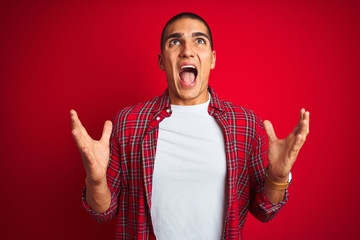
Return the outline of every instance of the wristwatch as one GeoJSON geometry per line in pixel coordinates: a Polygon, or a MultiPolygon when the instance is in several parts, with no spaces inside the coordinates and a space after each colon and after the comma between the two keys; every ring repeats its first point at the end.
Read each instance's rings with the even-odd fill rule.
{"type": "Polygon", "coordinates": [[[265,182],[272,188],[276,190],[283,190],[287,189],[290,185],[292,180],[292,176],[291,172],[289,172],[288,181],[285,183],[283,183],[277,182],[271,179],[268,172],[268,169],[265,169],[265,182]]]}

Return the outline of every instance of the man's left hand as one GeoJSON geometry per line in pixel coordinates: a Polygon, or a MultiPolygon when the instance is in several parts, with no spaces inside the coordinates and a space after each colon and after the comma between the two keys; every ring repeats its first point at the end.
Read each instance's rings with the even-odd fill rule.
{"type": "Polygon", "coordinates": [[[269,173],[270,178],[277,182],[287,182],[289,173],[292,167],[296,160],[298,154],[305,141],[307,136],[309,133],[309,112],[304,109],[300,109],[300,114],[299,121],[292,132],[284,139],[279,139],[277,138],[273,127],[270,121],[266,120],[264,122],[265,130],[267,134],[269,142],[268,149],[268,159],[269,163],[268,167],[269,173]]]}

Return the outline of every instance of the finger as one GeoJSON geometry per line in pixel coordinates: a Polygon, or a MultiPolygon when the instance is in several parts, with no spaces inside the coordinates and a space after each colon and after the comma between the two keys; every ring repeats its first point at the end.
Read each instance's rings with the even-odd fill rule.
{"type": "Polygon", "coordinates": [[[298,124],[300,125],[302,121],[304,118],[305,109],[303,108],[302,108],[299,113],[299,119],[298,124]]]}
{"type": "Polygon", "coordinates": [[[78,130],[72,130],[73,136],[77,145],[79,151],[83,159],[84,164],[89,164],[89,162],[93,162],[93,156],[90,151],[90,149],[82,137],[76,132],[78,130]]]}
{"type": "Polygon", "coordinates": [[[299,118],[298,123],[294,128],[292,132],[292,133],[296,135],[296,133],[297,135],[301,126],[301,124],[304,118],[305,109],[303,108],[302,108],[299,113],[299,118]]]}
{"type": "Polygon", "coordinates": [[[77,129],[74,129],[70,132],[72,132],[72,135],[80,152],[82,152],[82,150],[81,150],[85,145],[84,139],[83,138],[77,129]]]}
{"type": "Polygon", "coordinates": [[[296,139],[294,143],[289,152],[288,158],[289,157],[291,159],[296,160],[296,158],[298,154],[298,153],[303,145],[305,141],[305,139],[302,134],[298,134],[296,137],[296,139]]]}
{"type": "Polygon", "coordinates": [[[299,133],[299,135],[300,133],[305,140],[307,136],[308,126],[308,119],[304,119],[302,122],[300,128],[299,133]]]}
{"type": "Polygon", "coordinates": [[[294,135],[298,135],[297,134],[300,128],[300,124],[302,123],[298,123],[294,128],[292,132],[294,135]]]}
{"type": "Polygon", "coordinates": [[[105,122],[103,130],[102,136],[100,140],[102,142],[109,142],[110,137],[112,132],[112,122],[108,120],[108,121],[105,122]]]}
{"type": "Polygon", "coordinates": [[[77,113],[74,109],[71,109],[70,111],[71,121],[72,129],[79,128],[79,119],[77,113]]]}
{"type": "Polygon", "coordinates": [[[76,111],[72,109],[70,112],[71,116],[72,123],[73,129],[79,129],[83,128],[82,124],[78,116],[76,111]]]}
{"type": "Polygon", "coordinates": [[[70,111],[71,122],[71,126],[73,130],[74,128],[74,120],[75,116],[74,116],[76,113],[76,111],[72,109],[70,111]]]}
{"type": "Polygon", "coordinates": [[[73,129],[77,129],[78,132],[80,137],[87,141],[91,141],[92,139],[88,134],[86,130],[82,124],[78,116],[76,111],[72,109],[70,112],[71,116],[72,123],[72,127],[73,129]]]}
{"type": "Polygon", "coordinates": [[[87,134],[87,133],[85,129],[83,127],[79,119],[76,111],[72,109],[70,111],[72,127],[72,134],[75,141],[80,152],[80,153],[84,152],[81,150],[86,146],[87,140],[85,135],[84,137],[84,132],[86,136],[87,134]]]}
{"type": "Polygon", "coordinates": [[[308,136],[309,132],[310,118],[310,112],[306,111],[308,112],[305,112],[305,118],[307,121],[307,129],[306,133],[308,136]]]}
{"type": "Polygon", "coordinates": [[[265,130],[268,137],[269,141],[273,142],[277,140],[277,139],[273,126],[271,122],[267,120],[265,120],[264,123],[265,130]]]}

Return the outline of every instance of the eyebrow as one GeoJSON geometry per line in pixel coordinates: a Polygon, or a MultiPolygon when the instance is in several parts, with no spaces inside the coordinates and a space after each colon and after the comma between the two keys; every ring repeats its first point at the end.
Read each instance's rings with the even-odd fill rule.
{"type": "MultiPolygon", "coordinates": [[[[165,43],[168,39],[173,38],[180,38],[185,34],[181,33],[174,33],[172,34],[171,34],[165,38],[165,43]]],[[[193,34],[192,32],[192,37],[196,37],[201,36],[205,37],[209,40],[210,40],[207,34],[206,34],[202,32],[194,32],[193,34]]]]}
{"type": "Polygon", "coordinates": [[[210,41],[209,36],[206,34],[202,32],[194,32],[193,34],[192,32],[192,37],[195,37],[202,36],[206,38],[210,41]]]}

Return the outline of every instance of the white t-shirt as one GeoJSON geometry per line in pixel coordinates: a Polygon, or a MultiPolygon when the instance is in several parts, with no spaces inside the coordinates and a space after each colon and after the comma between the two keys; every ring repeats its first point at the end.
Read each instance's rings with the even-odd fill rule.
{"type": "Polygon", "coordinates": [[[193,240],[217,240],[221,239],[226,209],[227,190],[226,175],[226,160],[224,138],[221,128],[213,117],[208,114],[209,99],[206,103],[197,105],[185,106],[172,105],[172,115],[162,121],[159,125],[159,132],[153,177],[151,216],[156,238],[160,240],[193,240]]]}

